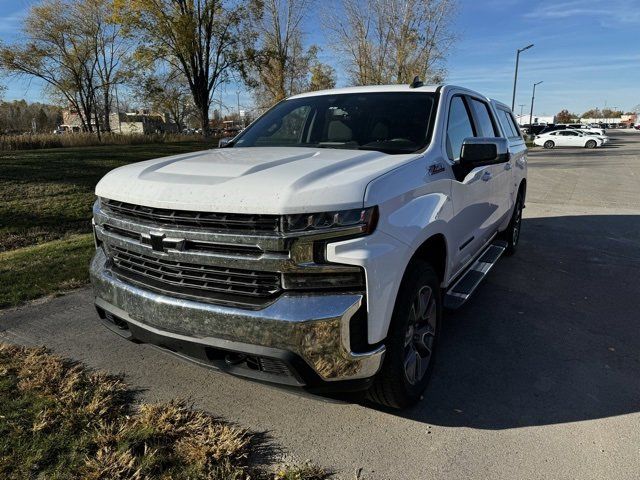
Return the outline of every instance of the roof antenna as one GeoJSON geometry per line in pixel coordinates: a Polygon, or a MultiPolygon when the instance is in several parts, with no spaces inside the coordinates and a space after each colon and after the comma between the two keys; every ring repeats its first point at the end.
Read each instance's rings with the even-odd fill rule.
{"type": "Polygon", "coordinates": [[[419,76],[415,76],[413,80],[409,86],[409,88],[416,88],[421,87],[425,84],[420,80],[419,76]]]}

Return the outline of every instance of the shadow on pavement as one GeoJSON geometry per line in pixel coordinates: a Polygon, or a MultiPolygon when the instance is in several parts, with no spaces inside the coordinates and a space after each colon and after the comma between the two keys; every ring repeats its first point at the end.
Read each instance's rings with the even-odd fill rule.
{"type": "Polygon", "coordinates": [[[435,372],[424,399],[419,405],[399,415],[430,424],[488,429],[499,429],[580,421],[626,414],[640,411],[640,216],[575,216],[526,219],[523,224],[523,239],[516,256],[501,259],[469,304],[459,311],[446,315],[435,372]]]}

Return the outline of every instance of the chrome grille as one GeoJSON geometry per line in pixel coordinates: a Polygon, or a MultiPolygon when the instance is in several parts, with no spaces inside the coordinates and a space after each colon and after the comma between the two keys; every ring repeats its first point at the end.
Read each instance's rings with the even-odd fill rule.
{"type": "Polygon", "coordinates": [[[115,273],[121,275],[155,289],[159,289],[173,293],[183,293],[192,296],[205,296],[209,294],[223,294],[237,296],[243,296],[263,299],[276,295],[281,289],[280,275],[276,273],[262,272],[180,262],[142,254],[114,246],[110,248],[113,265],[115,273]]]}
{"type": "MultiPolygon", "coordinates": [[[[232,244],[225,244],[184,239],[186,240],[164,240],[163,245],[167,248],[188,252],[205,252],[234,255],[239,255],[253,257],[259,257],[264,253],[261,249],[254,245],[232,244]]],[[[111,232],[123,237],[131,239],[142,245],[151,245],[151,241],[149,236],[145,236],[136,232],[106,224],[102,226],[107,232],[111,232]]]]}
{"type": "Polygon", "coordinates": [[[150,222],[157,225],[191,227],[206,228],[223,231],[267,232],[278,232],[281,218],[277,215],[241,214],[215,213],[168,209],[164,209],[131,204],[113,200],[103,200],[103,206],[112,212],[126,218],[150,222]]]}

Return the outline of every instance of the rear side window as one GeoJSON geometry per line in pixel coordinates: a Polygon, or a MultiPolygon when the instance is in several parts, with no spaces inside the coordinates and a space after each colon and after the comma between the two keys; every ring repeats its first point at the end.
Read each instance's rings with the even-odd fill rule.
{"type": "Polygon", "coordinates": [[[487,104],[481,101],[471,98],[470,99],[470,104],[473,109],[476,120],[476,126],[478,130],[478,135],[484,137],[495,137],[499,135],[495,128],[489,108],[487,104]]]}
{"type": "Polygon", "coordinates": [[[510,113],[502,109],[498,109],[498,113],[499,121],[507,137],[516,137],[520,136],[517,128],[510,113]]]}
{"type": "Polygon", "coordinates": [[[464,139],[475,136],[471,120],[463,99],[461,96],[455,96],[451,101],[448,119],[446,139],[446,148],[449,159],[454,160],[459,160],[462,146],[464,139]]]}

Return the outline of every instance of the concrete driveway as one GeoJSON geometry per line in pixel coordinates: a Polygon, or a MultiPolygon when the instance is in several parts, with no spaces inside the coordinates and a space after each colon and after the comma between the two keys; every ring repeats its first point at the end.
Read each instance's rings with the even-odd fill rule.
{"type": "Polygon", "coordinates": [[[308,397],[214,372],[177,359],[149,346],[131,344],[105,330],[97,323],[89,289],[0,315],[0,340],[45,345],[57,352],[113,372],[124,372],[130,384],[141,388],[146,399],[190,398],[200,407],[268,434],[294,456],[336,469],[340,478],[354,479],[357,467],[370,479],[640,479],[640,131],[610,133],[614,139],[612,146],[596,150],[573,149],[531,152],[529,187],[521,247],[516,256],[501,260],[471,302],[460,311],[447,316],[434,377],[421,404],[403,413],[383,412],[372,407],[308,397]]]}

